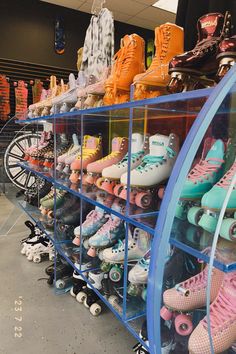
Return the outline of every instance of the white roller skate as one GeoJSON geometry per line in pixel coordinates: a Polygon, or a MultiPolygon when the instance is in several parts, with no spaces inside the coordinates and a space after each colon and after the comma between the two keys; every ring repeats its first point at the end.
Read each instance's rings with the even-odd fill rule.
{"type": "Polygon", "coordinates": [[[145,300],[146,296],[146,285],[148,280],[148,276],[150,260],[150,249],[140,261],[130,270],[128,275],[128,279],[130,283],[128,287],[128,294],[132,296],[136,296],[141,295],[144,300],[145,300]]]}
{"type": "Polygon", "coordinates": [[[52,241],[51,241],[45,237],[46,238],[40,238],[35,244],[31,245],[31,246],[28,253],[27,254],[27,258],[29,261],[33,261],[35,263],[40,263],[42,259],[41,255],[48,254],[49,256],[49,260],[52,261],[54,260],[54,247],[52,241]]]}
{"type": "Polygon", "coordinates": [[[22,246],[21,253],[22,255],[26,255],[28,248],[37,241],[42,236],[43,232],[35,225],[30,221],[26,221],[25,224],[31,231],[30,235],[22,240],[21,241],[22,246]]]}

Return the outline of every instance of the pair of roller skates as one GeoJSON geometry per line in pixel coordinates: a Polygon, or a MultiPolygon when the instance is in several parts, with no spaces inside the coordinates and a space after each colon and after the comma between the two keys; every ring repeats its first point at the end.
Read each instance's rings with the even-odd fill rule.
{"type": "Polygon", "coordinates": [[[66,191],[58,189],[54,190],[54,187],[44,198],[40,199],[40,208],[39,208],[42,214],[42,215],[46,215],[51,218],[53,218],[54,206],[56,209],[63,205],[64,200],[65,196],[67,193],[66,191]]]}
{"type": "MultiPolygon", "coordinates": [[[[73,285],[70,291],[70,294],[78,300],[80,300],[81,299],[77,299],[77,295],[84,289],[86,288],[87,283],[84,279],[78,272],[74,271],[73,276],[73,285]]],[[[93,265],[91,261],[88,260],[88,261],[83,262],[82,264],[76,263],[75,264],[76,267],[83,273],[84,277],[88,277],[89,269],[91,269],[93,265]]]]}
{"type": "MultiPolygon", "coordinates": [[[[208,140],[204,143],[208,146],[208,152],[203,150],[203,155],[201,160],[194,167],[190,172],[184,185],[176,213],[176,216],[180,219],[185,219],[187,215],[188,221],[194,225],[199,226],[211,233],[215,232],[219,214],[221,209],[231,181],[236,172],[236,162],[234,162],[230,169],[223,175],[224,171],[225,143],[221,140],[208,140]]],[[[226,214],[220,229],[220,236],[228,240],[235,241],[235,227],[236,223],[235,219],[236,203],[236,194],[233,188],[226,210],[226,214]]]]}
{"type": "Polygon", "coordinates": [[[26,255],[26,256],[29,261],[33,261],[35,263],[40,263],[43,255],[44,257],[47,253],[49,257],[49,260],[54,260],[54,247],[52,243],[48,238],[46,234],[41,231],[36,225],[33,225],[30,221],[26,221],[26,226],[30,228],[31,232],[29,236],[21,242],[23,246],[21,250],[21,254],[26,255]]]}
{"type": "Polygon", "coordinates": [[[169,67],[169,74],[172,76],[167,88],[169,92],[172,93],[214,86],[217,80],[218,82],[235,62],[236,36],[230,37],[231,29],[231,15],[227,11],[224,17],[221,13],[210,13],[201,17],[197,22],[198,38],[196,46],[191,50],[180,55],[175,56],[170,62],[169,67]]]}
{"type": "MultiPolygon", "coordinates": [[[[211,354],[208,329],[207,326],[207,319],[205,316],[198,324],[194,330],[190,314],[196,309],[206,306],[206,299],[207,277],[208,265],[202,272],[195,276],[175,286],[175,288],[165,291],[163,295],[164,307],[161,312],[161,316],[166,320],[174,319],[176,331],[182,335],[188,335],[192,332],[189,339],[188,348],[190,353],[199,354],[206,353],[211,354]]],[[[233,346],[236,340],[236,315],[235,311],[236,295],[235,289],[236,285],[236,272],[226,274],[214,268],[212,275],[210,298],[211,303],[210,308],[210,321],[211,335],[214,351],[214,353],[221,353],[233,346]]]]}
{"type": "Polygon", "coordinates": [[[69,146],[69,147],[66,152],[65,152],[57,157],[57,163],[56,170],[57,170],[60,177],[66,177],[69,175],[70,171],[70,166],[71,164],[80,153],[81,152],[81,148],[79,144],[78,136],[75,134],[72,135],[73,144],[69,146]]]}
{"type": "MultiPolygon", "coordinates": [[[[129,202],[142,208],[150,208],[155,200],[157,200],[158,195],[162,196],[163,187],[170,175],[179,150],[179,138],[174,134],[170,134],[168,137],[157,133],[149,138],[149,154],[148,149],[147,138],[145,138],[140,134],[133,134],[132,137],[133,142],[131,150],[131,164],[130,179],[129,202]],[[137,152],[132,152],[132,151],[140,150],[137,152]]],[[[127,200],[128,196],[127,188],[128,178],[128,155],[119,163],[111,166],[103,170],[102,173],[103,177],[97,181],[97,185],[101,188],[123,199],[127,200]]]]}

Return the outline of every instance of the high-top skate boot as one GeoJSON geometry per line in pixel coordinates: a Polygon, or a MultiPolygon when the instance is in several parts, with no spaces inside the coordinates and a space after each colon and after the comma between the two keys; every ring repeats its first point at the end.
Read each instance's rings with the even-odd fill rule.
{"type": "Polygon", "coordinates": [[[40,100],[37,102],[33,104],[31,104],[28,108],[28,118],[34,118],[35,116],[35,114],[34,113],[36,109],[38,104],[43,101],[46,100],[49,94],[50,90],[47,90],[43,88],[41,93],[40,100]]]}
{"type": "MultiPolygon", "coordinates": [[[[175,322],[175,327],[177,332],[181,335],[188,335],[192,332],[193,328],[191,317],[189,312],[198,308],[205,306],[206,302],[207,279],[208,271],[208,266],[206,266],[204,270],[198,274],[175,286],[174,288],[166,290],[163,295],[163,301],[165,306],[161,309],[161,317],[165,320],[170,320],[173,316],[174,312],[186,313],[178,316],[174,316],[175,322]]],[[[211,294],[211,302],[215,300],[222,283],[224,276],[223,272],[213,267],[212,277],[211,294]]]]}
{"type": "Polygon", "coordinates": [[[61,172],[65,167],[66,162],[68,164],[72,163],[75,158],[80,152],[80,147],[78,139],[78,135],[74,134],[72,136],[73,143],[69,148],[64,154],[58,156],[57,161],[58,163],[55,169],[61,172]]]}
{"type": "MultiPolygon", "coordinates": [[[[214,353],[219,354],[224,352],[232,346],[236,340],[236,272],[224,274],[224,279],[217,295],[217,296],[210,306],[210,318],[211,336],[213,345],[214,353]]],[[[197,326],[194,330],[189,339],[188,347],[191,354],[211,354],[212,352],[210,347],[209,334],[207,326],[207,318],[205,317],[197,326]]]]}
{"type": "Polygon", "coordinates": [[[31,232],[30,233],[27,237],[21,240],[22,249],[21,250],[21,254],[25,255],[28,247],[34,242],[37,241],[42,234],[42,231],[35,225],[30,221],[28,219],[26,222],[25,220],[25,225],[29,228],[31,232]]]}
{"type": "Polygon", "coordinates": [[[42,255],[48,254],[49,255],[49,259],[50,261],[54,260],[54,246],[52,242],[53,241],[51,241],[45,237],[46,238],[41,238],[37,241],[28,249],[27,258],[29,261],[33,261],[35,263],[40,263],[42,258],[42,255]]]}
{"type": "MultiPolygon", "coordinates": [[[[116,183],[119,183],[121,175],[128,171],[128,152],[121,161],[117,163],[103,169],[102,172],[102,177],[100,184],[100,188],[106,191],[111,194],[115,194],[115,195],[119,196],[119,192],[121,185],[116,183]]],[[[149,148],[149,144],[148,135],[144,136],[138,133],[132,133],[132,140],[131,149],[130,166],[131,170],[137,167],[141,162],[143,157],[148,153],[149,148]]]]}
{"type": "Polygon", "coordinates": [[[103,73],[100,79],[95,83],[86,87],[86,92],[87,96],[83,104],[83,106],[86,110],[86,108],[98,107],[103,105],[103,97],[105,93],[105,83],[110,73],[110,68],[105,68],[103,73]]]}
{"type": "Polygon", "coordinates": [[[46,145],[48,134],[48,132],[44,131],[41,132],[40,140],[37,140],[35,144],[32,145],[27,147],[24,151],[25,155],[24,156],[24,160],[29,160],[30,156],[33,151],[41,148],[46,145]]]}
{"type": "Polygon", "coordinates": [[[80,74],[79,72],[79,76],[78,78],[79,82],[77,86],[76,93],[77,97],[75,105],[75,107],[70,110],[72,111],[82,109],[84,108],[84,102],[87,94],[86,91],[86,87],[89,85],[95,84],[96,80],[95,76],[93,75],[92,75],[88,78],[86,78],[82,71],[80,74]]]}
{"type": "Polygon", "coordinates": [[[220,139],[216,140],[215,139],[207,138],[204,144],[206,148],[203,149],[202,159],[197,163],[189,173],[186,181],[183,188],[177,208],[176,212],[176,216],[178,219],[185,220],[187,216],[189,222],[195,225],[198,225],[198,222],[204,211],[200,206],[200,201],[203,195],[212,188],[213,185],[222,177],[224,160],[225,148],[224,142],[220,139]],[[209,150],[208,151],[205,157],[205,150],[209,150]]]}
{"type": "Polygon", "coordinates": [[[41,116],[47,116],[51,114],[51,109],[53,104],[52,102],[53,98],[59,96],[65,92],[68,88],[68,85],[64,84],[64,82],[62,78],[60,84],[61,85],[55,85],[51,91],[51,96],[44,102],[44,106],[42,112],[41,111],[41,116]]]}
{"type": "MultiPolygon", "coordinates": [[[[72,105],[76,102],[76,80],[74,74],[71,73],[69,76],[68,88],[67,90],[65,84],[62,88],[61,93],[62,94],[58,95],[52,99],[52,106],[50,112],[50,114],[55,114],[60,113],[61,106],[65,103],[72,105]]],[[[69,105],[68,107],[67,111],[69,111],[69,107],[70,108],[69,105]]]]}
{"type": "Polygon", "coordinates": [[[49,152],[49,151],[53,150],[54,142],[54,138],[52,134],[52,132],[48,132],[47,137],[45,143],[35,149],[32,149],[31,153],[30,151],[29,164],[38,166],[42,166],[44,162],[45,159],[44,158],[45,153],[49,152]]]}
{"type": "Polygon", "coordinates": [[[90,247],[88,251],[88,255],[92,257],[95,257],[99,250],[109,247],[113,246],[119,239],[123,239],[125,237],[125,233],[124,222],[118,217],[114,215],[110,216],[106,214],[107,221],[96,233],[96,234],[89,238],[89,245],[90,247]]]}
{"type": "Polygon", "coordinates": [[[94,137],[89,135],[85,135],[84,138],[82,149],[82,161],[81,158],[81,153],[78,154],[76,158],[71,164],[70,168],[72,172],[70,176],[70,181],[73,183],[78,183],[80,177],[80,173],[81,173],[87,169],[88,164],[92,163],[93,162],[102,157],[102,141],[101,137],[94,137]]]}
{"type": "MultiPolygon", "coordinates": [[[[102,254],[103,260],[101,267],[102,271],[107,272],[109,271],[109,276],[111,280],[116,282],[120,281],[123,273],[121,264],[123,264],[125,259],[125,241],[118,240],[118,243],[113,246],[113,247],[105,249],[102,254]]],[[[128,244],[128,261],[132,262],[140,260],[150,248],[151,244],[151,238],[149,234],[145,231],[141,229],[136,228],[131,231],[129,227],[128,244]]]]}
{"type": "Polygon", "coordinates": [[[216,75],[217,79],[217,81],[221,80],[222,78],[236,62],[236,37],[235,35],[229,38],[226,38],[220,42],[218,52],[217,59],[219,62],[219,67],[218,71],[216,75]]]}
{"type": "Polygon", "coordinates": [[[120,50],[116,54],[114,58],[115,62],[111,75],[108,79],[105,84],[105,95],[103,101],[105,105],[117,103],[121,103],[129,101],[130,95],[130,85],[132,84],[134,76],[141,73],[145,72],[145,44],[143,38],[142,38],[136,34],[133,34],[124,36],[120,50]]]}
{"type": "Polygon", "coordinates": [[[148,279],[149,266],[150,262],[150,258],[151,254],[149,249],[144,256],[138,262],[129,272],[128,275],[128,279],[130,283],[128,287],[128,294],[132,296],[138,296],[146,293],[146,286],[148,279]]]}
{"type": "Polygon", "coordinates": [[[145,73],[137,75],[134,78],[135,89],[134,94],[134,100],[142,99],[154,97],[167,93],[166,87],[169,81],[170,77],[168,73],[170,60],[176,55],[182,54],[184,50],[184,34],[182,28],[174,24],[166,23],[155,29],[155,42],[156,52],[151,65],[145,73]]]}
{"type": "MultiPolygon", "coordinates": [[[[52,98],[56,96],[58,93],[58,88],[56,78],[57,77],[52,75],[50,78],[50,88],[48,91],[47,97],[46,99],[39,102],[34,105],[34,111],[33,115],[34,117],[38,117],[42,115],[42,112],[44,107],[49,105],[50,106],[52,98]]],[[[29,110],[31,107],[30,105],[29,110]]]]}
{"type": "Polygon", "coordinates": [[[56,192],[56,196],[53,194],[55,194],[54,191],[53,191],[48,194],[48,198],[44,198],[40,200],[41,205],[40,209],[42,214],[45,215],[47,215],[51,217],[53,216],[53,212],[54,204],[55,203],[56,208],[59,208],[64,202],[67,191],[57,189],[56,192]]]}
{"type": "Polygon", "coordinates": [[[95,234],[107,221],[107,219],[106,214],[104,210],[98,207],[95,207],[95,210],[93,210],[86,216],[86,220],[83,222],[82,226],[79,226],[75,228],[74,233],[75,237],[73,241],[73,244],[80,246],[80,237],[82,238],[83,244],[85,248],[88,248],[88,244],[87,244],[86,240],[95,234]]]}
{"type": "MultiPolygon", "coordinates": [[[[208,192],[203,195],[201,202],[201,206],[204,210],[204,213],[201,217],[198,224],[202,227],[209,232],[213,233],[215,231],[218,219],[218,217],[228,190],[230,184],[233,178],[236,173],[236,159],[229,171],[221,178],[219,182],[214,185],[208,192]]],[[[234,187],[229,199],[229,201],[227,205],[225,217],[221,225],[220,232],[220,236],[226,239],[231,241],[235,241],[236,239],[235,227],[236,223],[236,191],[235,187],[234,187]]]]}
{"type": "Polygon", "coordinates": [[[112,139],[112,152],[108,155],[94,162],[87,165],[87,169],[88,177],[86,178],[86,182],[91,184],[96,183],[99,188],[100,188],[100,182],[103,181],[103,178],[96,179],[102,175],[102,173],[103,169],[108,167],[119,162],[123,159],[126,154],[128,150],[128,139],[124,137],[116,137],[112,139]]]}
{"type": "Polygon", "coordinates": [[[54,155],[58,156],[64,153],[68,150],[70,145],[69,144],[66,134],[63,133],[59,135],[58,134],[57,141],[56,155],[53,147],[48,151],[44,154],[44,161],[43,166],[46,168],[44,169],[49,169],[53,167],[54,165],[54,160],[55,156],[54,155]]]}
{"type": "MultiPolygon", "coordinates": [[[[154,199],[156,199],[160,185],[166,182],[170,175],[176,159],[179,149],[179,140],[177,136],[172,133],[168,136],[158,134],[152,135],[149,139],[150,152],[142,160],[141,164],[130,172],[130,184],[132,188],[130,192],[130,203],[143,208],[148,208],[152,203],[152,196],[154,193],[154,199]]],[[[121,182],[123,185],[127,185],[128,177],[127,173],[124,173],[121,177],[121,182]]],[[[119,195],[122,199],[127,199],[127,189],[123,188],[119,195]]]]}
{"type": "Polygon", "coordinates": [[[196,46],[190,51],[186,52],[181,55],[175,56],[171,61],[169,65],[169,74],[172,76],[167,88],[169,92],[172,93],[201,88],[213,86],[215,83],[214,78],[218,68],[218,64],[216,58],[220,41],[227,35],[228,36],[231,27],[229,14],[226,12],[225,17],[219,13],[211,13],[203,16],[197,21],[198,39],[196,46]]]}

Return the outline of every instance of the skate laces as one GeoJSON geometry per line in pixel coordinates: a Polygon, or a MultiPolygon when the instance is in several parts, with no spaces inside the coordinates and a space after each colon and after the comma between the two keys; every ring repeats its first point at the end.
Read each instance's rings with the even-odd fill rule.
{"type": "MultiPolygon", "coordinates": [[[[159,156],[147,155],[143,157],[141,165],[140,164],[137,168],[138,171],[142,172],[143,170],[147,171],[153,165],[161,165],[166,161],[166,157],[164,156],[159,156]]],[[[171,148],[167,147],[165,147],[165,148],[167,152],[167,157],[172,158],[177,154],[171,148]]]]}
{"type": "Polygon", "coordinates": [[[118,77],[122,71],[128,72],[132,63],[132,60],[135,55],[136,42],[133,40],[132,39],[128,45],[121,48],[120,49],[114,57],[114,58],[116,61],[116,68],[115,75],[118,77]]]}
{"type": "MultiPolygon", "coordinates": [[[[226,276],[226,278],[222,285],[217,297],[210,307],[210,323],[213,330],[221,326],[230,319],[234,319],[236,315],[235,300],[235,296],[232,295],[235,294],[236,280],[235,275],[226,276]]],[[[205,328],[207,327],[207,318],[205,317],[202,321],[205,328]]]]}
{"type": "Polygon", "coordinates": [[[207,280],[207,269],[206,267],[203,271],[196,275],[179,284],[176,285],[176,289],[181,288],[179,287],[190,290],[195,290],[202,287],[206,284],[207,280]]]}
{"type": "Polygon", "coordinates": [[[148,270],[150,262],[150,259],[148,258],[142,257],[144,258],[140,258],[142,259],[138,262],[141,267],[147,270],[148,270]]]}
{"type": "Polygon", "coordinates": [[[196,184],[198,181],[203,182],[204,182],[204,179],[208,179],[210,177],[208,176],[213,176],[213,173],[216,172],[219,167],[221,167],[221,164],[216,164],[218,163],[213,164],[209,162],[211,161],[215,161],[220,163],[224,162],[223,160],[215,158],[211,158],[206,160],[201,160],[190,172],[188,176],[188,179],[192,181],[192,182],[196,184]]]}
{"type": "Polygon", "coordinates": [[[86,219],[86,223],[89,222],[93,221],[95,222],[99,220],[101,217],[103,215],[95,210],[93,210],[87,215],[86,219]]]}
{"type": "MultiPolygon", "coordinates": [[[[137,160],[140,159],[144,154],[144,150],[142,150],[136,153],[132,153],[131,156],[131,162],[134,163],[136,159],[137,160]]],[[[127,153],[123,159],[119,162],[118,163],[117,165],[119,166],[127,163],[128,162],[128,158],[129,154],[127,153]]]]}
{"type": "MultiPolygon", "coordinates": [[[[227,189],[229,186],[233,177],[236,173],[236,163],[234,163],[230,169],[221,179],[217,184],[219,186],[222,188],[223,188],[227,189]]],[[[235,190],[235,185],[234,188],[235,190]]]]}
{"type": "Polygon", "coordinates": [[[120,221],[119,219],[111,219],[113,218],[109,215],[107,215],[108,221],[100,228],[99,233],[104,233],[102,232],[107,233],[108,231],[109,237],[111,240],[111,235],[110,231],[114,230],[118,225],[119,225],[120,221]]]}

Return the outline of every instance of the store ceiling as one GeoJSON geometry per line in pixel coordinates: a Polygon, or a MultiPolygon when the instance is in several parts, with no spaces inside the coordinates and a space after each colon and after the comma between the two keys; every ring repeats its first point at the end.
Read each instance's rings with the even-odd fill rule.
{"type": "MultiPolygon", "coordinates": [[[[106,0],[105,6],[113,12],[114,18],[115,20],[126,23],[149,29],[153,29],[157,26],[166,22],[175,22],[175,14],[151,6],[157,1],[155,0],[106,0]]],[[[91,11],[93,0],[40,0],[46,2],[65,7],[70,8],[84,12],[91,13],[91,11]]]]}

